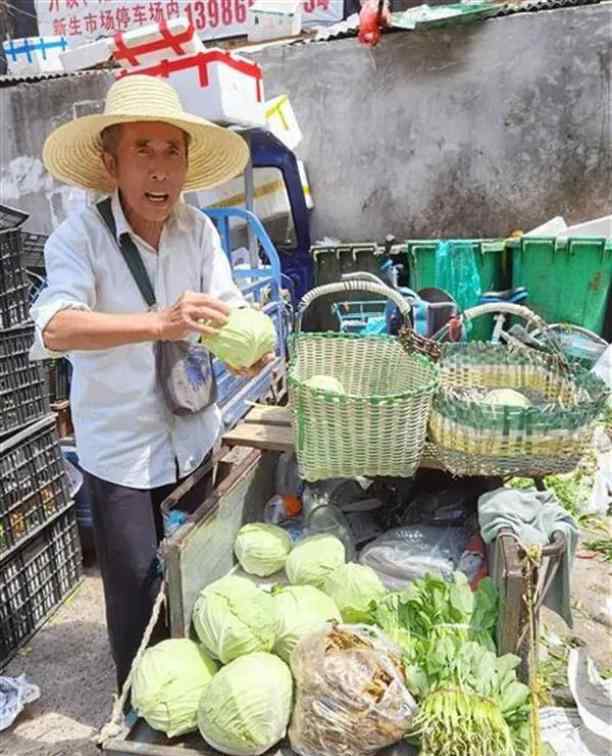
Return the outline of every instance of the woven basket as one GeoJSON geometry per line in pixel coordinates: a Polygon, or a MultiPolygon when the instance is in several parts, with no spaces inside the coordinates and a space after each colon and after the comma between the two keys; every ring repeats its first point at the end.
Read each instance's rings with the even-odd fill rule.
{"type": "Polygon", "coordinates": [[[602,411],[609,393],[603,381],[577,366],[569,367],[556,357],[523,348],[515,348],[483,343],[444,345],[440,364],[440,389],[434,399],[430,420],[430,435],[436,447],[436,456],[455,475],[510,475],[532,477],[571,471],[575,468],[591,443],[596,420],[602,411]],[[532,405],[526,408],[504,405],[493,405],[483,400],[487,391],[495,389],[514,389],[531,399],[532,405]]]}
{"type": "Polygon", "coordinates": [[[366,291],[391,298],[405,317],[410,312],[410,305],[388,287],[360,281],[352,281],[319,287],[305,296],[300,305],[295,335],[292,342],[289,376],[289,397],[295,436],[296,453],[301,477],[310,482],[336,477],[373,476],[411,477],[417,469],[424,449],[427,425],[432,399],[438,384],[437,368],[430,360],[419,354],[408,355],[394,336],[364,336],[330,333],[301,333],[301,321],[306,308],[319,296],[350,291],[366,291]],[[310,387],[304,383],[317,374],[333,377],[341,383],[346,393],[340,394],[310,387]]]}

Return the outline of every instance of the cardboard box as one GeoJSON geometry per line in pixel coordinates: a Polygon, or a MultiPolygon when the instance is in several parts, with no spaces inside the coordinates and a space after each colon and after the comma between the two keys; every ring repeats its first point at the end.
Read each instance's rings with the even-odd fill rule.
{"type": "Polygon", "coordinates": [[[260,42],[297,36],[302,32],[302,3],[298,0],[256,0],[254,4],[249,7],[248,14],[248,42],[260,42]]]}
{"type": "Polygon", "coordinates": [[[113,57],[123,68],[130,69],[154,66],[165,60],[191,56],[204,51],[204,46],[194,28],[185,17],[168,21],[162,21],[125,32],[116,34],[113,38],[113,57]]]}
{"type": "Polygon", "coordinates": [[[64,36],[51,36],[49,37],[35,37],[9,40],[2,42],[7,65],[7,70],[10,75],[21,75],[45,73],[61,73],[64,69],[59,55],[68,49],[68,42],[64,36]]]}
{"type": "Polygon", "coordinates": [[[265,109],[266,121],[268,130],[272,133],[291,150],[294,150],[302,140],[303,136],[293,109],[289,100],[288,95],[282,95],[265,103],[265,109]]]}
{"type": "Polygon", "coordinates": [[[263,79],[261,67],[244,57],[219,48],[212,48],[196,55],[164,61],[153,67],[124,70],[118,75],[144,74],[163,78],[175,88],[186,111],[220,124],[234,124],[248,127],[265,125],[263,79]]]}

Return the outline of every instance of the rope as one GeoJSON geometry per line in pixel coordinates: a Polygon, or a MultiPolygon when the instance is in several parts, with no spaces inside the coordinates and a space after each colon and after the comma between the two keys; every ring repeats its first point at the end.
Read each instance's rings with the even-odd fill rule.
{"type": "Polygon", "coordinates": [[[123,709],[128,697],[134,674],[149,644],[154,629],[157,623],[162,607],[165,603],[166,583],[163,579],[155,601],[149,622],[144,632],[140,646],[131,666],[130,671],[123,685],[120,695],[115,697],[110,720],[92,737],[92,741],[99,746],[103,746],[108,739],[122,736],[123,730],[123,709]]]}
{"type": "Polygon", "coordinates": [[[538,570],[542,563],[542,546],[535,545],[525,549],[524,567],[527,581],[525,601],[527,607],[529,638],[529,685],[532,699],[529,725],[530,739],[530,747],[529,752],[530,756],[542,756],[542,746],[539,709],[540,687],[537,665],[537,646],[538,642],[536,602],[536,578],[538,570]]]}

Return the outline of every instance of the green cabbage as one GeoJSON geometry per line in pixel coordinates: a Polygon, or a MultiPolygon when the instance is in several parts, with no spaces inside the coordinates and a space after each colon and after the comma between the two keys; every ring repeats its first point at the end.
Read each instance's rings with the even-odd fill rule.
{"type": "Polygon", "coordinates": [[[304,385],[314,389],[340,394],[345,394],[345,390],[341,382],[337,379],[331,376],[323,375],[315,375],[304,382],[304,385]]]}
{"type": "Polygon", "coordinates": [[[247,573],[263,577],[269,576],[283,568],[292,545],[291,539],[288,533],[278,526],[262,523],[252,523],[242,527],[237,536],[234,546],[234,552],[241,566],[247,573]]]}
{"type": "Polygon", "coordinates": [[[287,665],[276,656],[265,653],[253,653],[239,658],[220,670],[202,698],[199,709],[198,724],[202,736],[207,743],[218,751],[235,756],[256,756],[268,750],[285,736],[292,708],[293,685],[291,673],[287,665]]]}
{"type": "Polygon", "coordinates": [[[370,603],[379,599],[387,592],[382,583],[373,569],[367,566],[354,563],[348,563],[337,568],[325,581],[323,589],[335,602],[345,622],[350,623],[368,622],[370,603]]]}
{"type": "Polygon", "coordinates": [[[132,704],[135,710],[153,729],[163,731],[169,737],[174,737],[197,729],[198,706],[203,692],[217,671],[217,665],[197,643],[187,639],[169,639],[147,649],[135,671],[132,687],[132,704]]]}
{"type": "Polygon", "coordinates": [[[258,362],[261,358],[275,350],[277,338],[274,324],[270,317],[264,313],[253,308],[236,308],[230,311],[227,323],[214,335],[203,335],[201,341],[219,360],[236,369],[249,368],[258,362]]]}
{"type": "Polygon", "coordinates": [[[312,586],[290,586],[279,588],[273,592],[273,599],[277,622],[277,638],[274,650],[284,661],[289,662],[292,651],[303,636],[313,631],[321,630],[327,622],[340,622],[341,618],[339,611],[332,599],[320,590],[312,586]]]}
{"type": "Polygon", "coordinates": [[[321,588],[327,576],[345,562],[345,547],[339,539],[330,535],[316,535],[307,538],[298,543],[293,549],[288,558],[285,567],[289,582],[294,585],[311,585],[321,588]]]}
{"type": "Polygon", "coordinates": [[[513,406],[526,408],[531,406],[531,402],[521,393],[512,389],[495,389],[488,392],[485,398],[485,402],[495,405],[513,406]]]}
{"type": "Polygon", "coordinates": [[[248,578],[231,575],[222,578],[203,589],[194,605],[193,616],[194,626],[199,639],[211,654],[225,664],[243,655],[257,651],[270,651],[274,645],[276,633],[275,620],[271,595],[257,588],[248,578]]]}

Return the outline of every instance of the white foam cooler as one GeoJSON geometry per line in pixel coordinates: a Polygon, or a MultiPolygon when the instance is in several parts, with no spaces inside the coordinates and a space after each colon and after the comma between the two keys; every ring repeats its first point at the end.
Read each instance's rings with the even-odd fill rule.
{"type": "Polygon", "coordinates": [[[113,54],[114,59],[124,68],[131,69],[154,66],[164,60],[179,57],[186,57],[196,54],[205,50],[204,45],[193,27],[186,18],[179,18],[167,22],[163,20],[159,22],[114,35],[113,40],[114,49],[113,54]]]}
{"type": "Polygon", "coordinates": [[[177,91],[186,111],[220,124],[235,124],[249,127],[265,125],[265,114],[262,70],[260,66],[244,57],[219,48],[212,48],[194,55],[162,61],[155,66],[124,70],[119,75],[145,74],[162,78],[169,82],[177,91]]]}

